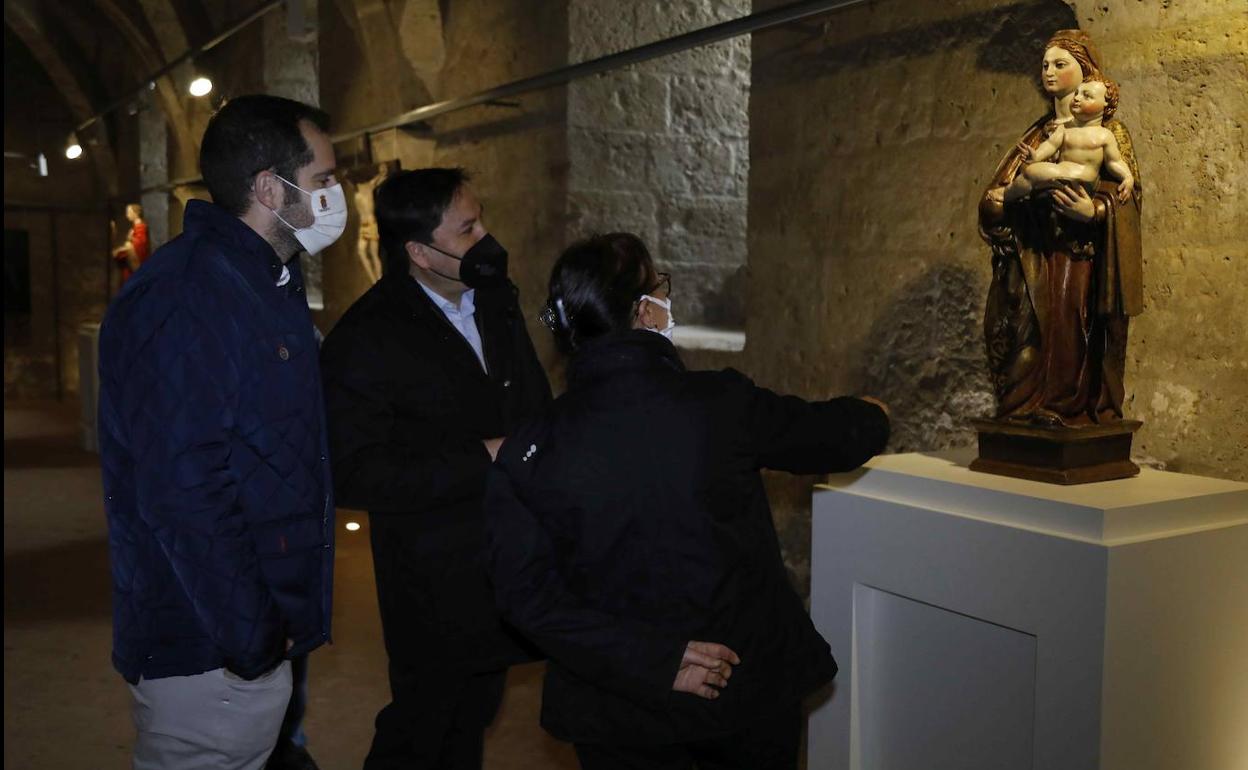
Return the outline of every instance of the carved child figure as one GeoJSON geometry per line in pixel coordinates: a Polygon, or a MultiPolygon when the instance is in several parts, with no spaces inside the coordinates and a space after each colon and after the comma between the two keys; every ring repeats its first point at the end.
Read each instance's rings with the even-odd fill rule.
{"type": "Polygon", "coordinates": [[[1004,192],[1004,200],[1015,200],[1035,191],[1060,185],[1064,180],[1080,183],[1090,190],[1095,185],[1103,164],[1113,177],[1119,180],[1118,195],[1123,203],[1128,198],[1134,185],[1134,180],[1113,133],[1101,124],[1112,116],[1118,103],[1118,87],[1114,82],[1103,78],[1087,79],[1078,86],[1069,105],[1073,121],[1064,126],[1058,125],[1043,143],[1033,149],[1023,144],[1018,148],[1030,161],[1004,192]]]}

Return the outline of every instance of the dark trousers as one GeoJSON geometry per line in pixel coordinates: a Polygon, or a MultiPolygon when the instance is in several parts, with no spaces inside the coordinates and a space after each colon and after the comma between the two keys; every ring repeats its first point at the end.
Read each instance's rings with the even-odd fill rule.
{"type": "Polygon", "coordinates": [[[802,719],[800,708],[795,706],[777,711],[774,715],[761,719],[742,730],[725,736],[679,744],[640,746],[576,744],[575,748],[582,770],[689,770],[695,766],[701,770],[793,770],[797,769],[802,719]]]}
{"type": "Polygon", "coordinates": [[[371,533],[380,612],[388,657],[392,700],[376,717],[374,738],[364,765],[365,770],[481,770],[484,732],[500,708],[506,670],[473,673],[447,659],[444,645],[430,645],[428,619],[436,616],[435,595],[453,588],[429,582],[415,566],[422,555],[405,549],[400,534],[372,519],[371,533]]]}
{"type": "Polygon", "coordinates": [[[482,767],[483,733],[496,714],[501,702],[505,677],[504,671],[453,677],[437,672],[431,667],[422,671],[411,668],[398,670],[391,664],[392,702],[380,711],[375,722],[376,733],[364,765],[365,770],[476,770],[482,767]]]}

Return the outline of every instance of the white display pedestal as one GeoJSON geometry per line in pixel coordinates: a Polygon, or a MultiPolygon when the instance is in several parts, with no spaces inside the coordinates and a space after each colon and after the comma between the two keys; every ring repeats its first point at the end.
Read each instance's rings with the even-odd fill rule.
{"type": "Polygon", "coordinates": [[[813,770],[1243,770],[1248,767],[1248,484],[1143,469],[1137,478],[1068,487],[970,472],[971,453],[886,455],[817,489],[813,503],[811,614],[842,667],[830,695],[811,713],[808,767],[813,770]]]}

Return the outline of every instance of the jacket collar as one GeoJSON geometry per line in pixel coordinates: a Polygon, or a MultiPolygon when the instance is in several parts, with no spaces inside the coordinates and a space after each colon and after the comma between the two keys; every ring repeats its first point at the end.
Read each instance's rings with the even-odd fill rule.
{"type": "MultiPolygon", "coordinates": [[[[445,332],[450,344],[451,355],[464,366],[483,376],[487,376],[471,347],[417,280],[408,274],[385,274],[379,282],[379,289],[392,307],[401,307],[410,311],[417,321],[445,332]]],[[[503,328],[505,308],[496,301],[497,296],[493,289],[476,291],[474,298],[474,319],[479,330],[490,379],[506,378],[506,341],[503,328]]],[[[467,307],[461,302],[461,312],[467,307]]]]}
{"type": "MultiPolygon", "coordinates": [[[[271,245],[243,221],[217,205],[202,200],[190,200],[187,204],[184,216],[184,231],[192,236],[211,235],[213,239],[231,247],[227,252],[229,257],[240,262],[240,267],[263,269],[270,278],[271,285],[276,285],[281,276],[283,265],[271,245]]],[[[302,276],[295,258],[288,262],[292,280],[297,285],[302,285],[302,276]]],[[[246,270],[247,275],[254,275],[254,269],[246,270]]]]}
{"type": "Polygon", "coordinates": [[[379,286],[385,296],[391,300],[411,309],[418,318],[426,322],[439,323],[447,323],[445,317],[415,279],[408,274],[387,273],[379,280],[379,286]]]}
{"type": "Polygon", "coordinates": [[[603,378],[626,372],[643,371],[685,371],[684,366],[673,343],[661,335],[647,330],[635,329],[611,333],[587,342],[580,347],[569,364],[568,375],[568,388],[575,388],[603,378]]]}
{"type": "Polygon", "coordinates": [[[467,289],[463,293],[458,304],[454,303],[438,294],[433,290],[416,280],[417,285],[421,288],[430,300],[444,315],[453,313],[466,316],[475,313],[475,289],[467,289]]]}
{"type": "MultiPolygon", "coordinates": [[[[427,290],[414,278],[409,274],[386,274],[379,281],[380,290],[393,301],[400,302],[409,307],[423,320],[440,324],[449,324],[444,313],[427,290]]],[[[499,302],[502,290],[492,289],[479,289],[464,297],[459,308],[461,313],[471,307],[478,319],[494,315],[501,308],[505,307],[505,302],[499,302]]]]}

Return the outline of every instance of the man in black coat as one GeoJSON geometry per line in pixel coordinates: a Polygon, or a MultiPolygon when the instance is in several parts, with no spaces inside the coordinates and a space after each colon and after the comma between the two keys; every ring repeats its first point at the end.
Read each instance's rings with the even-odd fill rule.
{"type": "Polygon", "coordinates": [[[550,388],[527,333],[514,286],[506,278],[506,252],[484,228],[479,204],[462,169],[428,169],[394,173],[377,188],[374,207],[386,260],[384,277],[352,306],[325,341],[322,360],[337,497],[343,506],[368,510],[380,610],[389,662],[392,702],[380,712],[365,768],[481,768],[482,734],[500,705],[506,666],[532,658],[518,637],[500,623],[484,568],[482,504],[486,474],[504,437],[550,402],[550,388]]]}

